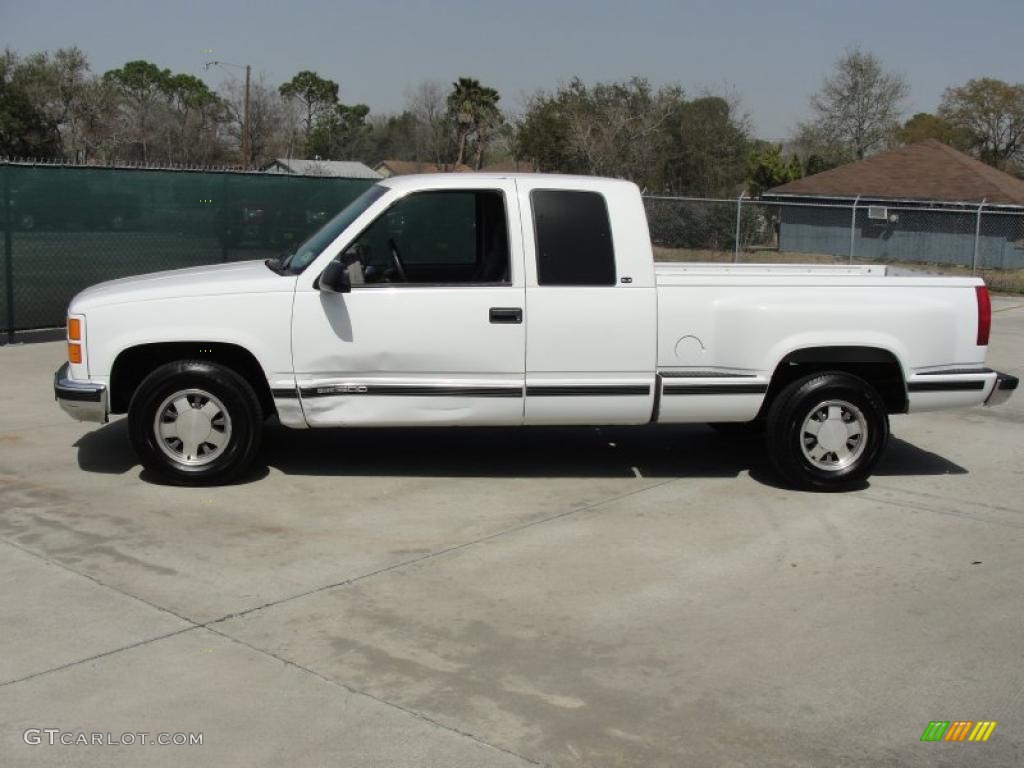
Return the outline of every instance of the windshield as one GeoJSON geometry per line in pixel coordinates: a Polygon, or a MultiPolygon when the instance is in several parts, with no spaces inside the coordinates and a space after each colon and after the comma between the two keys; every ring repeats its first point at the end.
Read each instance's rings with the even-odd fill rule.
{"type": "Polygon", "coordinates": [[[299,274],[332,242],[357,218],[377,200],[387,192],[387,188],[380,185],[374,185],[353,201],[321,228],[300,245],[282,262],[281,267],[289,273],[299,274]]]}

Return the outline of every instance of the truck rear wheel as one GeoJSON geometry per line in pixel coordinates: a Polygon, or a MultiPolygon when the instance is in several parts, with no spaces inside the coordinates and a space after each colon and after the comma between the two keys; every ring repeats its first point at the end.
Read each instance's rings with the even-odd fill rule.
{"type": "Polygon", "coordinates": [[[263,419],[258,397],[251,386],[233,370],[213,362],[193,360],[168,363],[152,371],[138,387],[130,403],[128,415],[131,442],[145,468],[178,483],[200,485],[229,482],[250,465],[259,447],[263,419]]]}
{"type": "Polygon", "coordinates": [[[830,372],[807,376],[788,385],[770,405],[767,422],[767,442],[770,459],[779,476],[798,489],[822,491],[845,490],[859,486],[866,480],[885,449],[889,436],[888,416],[883,401],[875,389],[866,381],[845,373],[830,372]]]}

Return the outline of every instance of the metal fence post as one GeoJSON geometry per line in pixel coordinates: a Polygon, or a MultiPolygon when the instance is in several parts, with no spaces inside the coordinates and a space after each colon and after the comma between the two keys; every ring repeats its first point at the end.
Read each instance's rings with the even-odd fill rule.
{"type": "Polygon", "coordinates": [[[737,200],[737,207],[734,250],[734,263],[738,263],[741,233],[741,219],[742,203],[746,195],[746,191],[743,191],[737,200]]]}
{"type": "Polygon", "coordinates": [[[860,196],[858,193],[854,201],[852,209],[851,221],[850,238],[849,263],[852,264],[854,259],[855,249],[856,216],[860,196]]]}
{"type": "Polygon", "coordinates": [[[974,246],[972,264],[972,275],[976,274],[979,251],[980,231],[981,218],[983,208],[988,198],[984,198],[977,209],[974,246]]]}
{"type": "Polygon", "coordinates": [[[5,321],[9,344],[14,341],[14,297],[13,274],[13,253],[12,236],[13,222],[10,208],[11,194],[10,165],[4,162],[0,168],[0,174],[3,178],[2,189],[3,193],[4,249],[4,264],[6,311],[5,321]]]}
{"type": "MultiPolygon", "coordinates": [[[[227,262],[229,259],[229,245],[226,233],[232,224],[230,213],[228,209],[228,191],[229,173],[225,171],[222,175],[222,197],[221,206],[223,226],[222,241],[222,262],[227,262]]],[[[244,229],[244,217],[242,224],[244,229]]]]}

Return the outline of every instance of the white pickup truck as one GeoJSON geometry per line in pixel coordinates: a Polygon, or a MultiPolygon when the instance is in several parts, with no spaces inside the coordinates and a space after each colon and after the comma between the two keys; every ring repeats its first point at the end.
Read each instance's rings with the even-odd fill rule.
{"type": "Polygon", "coordinates": [[[798,489],[843,489],[863,482],[887,445],[888,415],[1003,402],[1018,380],[984,367],[991,315],[988,294],[980,278],[890,277],[882,266],[655,264],[641,195],[634,184],[616,180],[550,175],[447,174],[392,178],[374,185],[287,257],[171,271],[103,283],[79,293],[69,305],[69,361],[55,375],[55,396],[64,410],[80,420],[105,422],[110,414],[128,414],[130,438],[145,467],[185,483],[226,482],[246,468],[258,450],[264,419],[274,415],[287,427],[490,425],[630,425],[693,422],[763,426],[770,459],[781,476],[798,489]]]}

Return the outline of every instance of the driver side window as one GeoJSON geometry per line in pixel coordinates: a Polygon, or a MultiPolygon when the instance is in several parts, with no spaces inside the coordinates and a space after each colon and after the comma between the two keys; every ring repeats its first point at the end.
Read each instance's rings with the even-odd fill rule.
{"type": "Polygon", "coordinates": [[[354,287],[388,284],[510,284],[509,244],[504,197],[500,190],[439,190],[411,194],[394,204],[369,226],[343,254],[354,287]]]}

